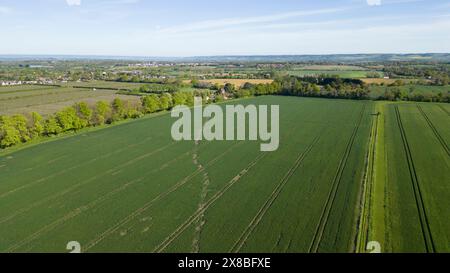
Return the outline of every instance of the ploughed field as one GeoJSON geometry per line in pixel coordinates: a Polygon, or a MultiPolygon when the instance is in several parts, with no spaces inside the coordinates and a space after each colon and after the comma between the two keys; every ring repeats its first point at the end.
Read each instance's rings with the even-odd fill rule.
{"type": "Polygon", "coordinates": [[[150,116],[136,121],[52,141],[0,156],[0,252],[67,252],[66,246],[69,241],[79,241],[82,252],[347,252],[362,251],[358,246],[374,240],[381,243],[382,251],[449,251],[450,205],[448,142],[450,137],[448,122],[448,105],[426,104],[380,104],[369,101],[355,101],[266,96],[231,102],[241,104],[280,105],[280,146],[276,152],[260,152],[260,141],[173,141],[170,134],[174,120],[168,115],[150,116]],[[414,161],[415,173],[411,170],[410,161],[414,161]]]}

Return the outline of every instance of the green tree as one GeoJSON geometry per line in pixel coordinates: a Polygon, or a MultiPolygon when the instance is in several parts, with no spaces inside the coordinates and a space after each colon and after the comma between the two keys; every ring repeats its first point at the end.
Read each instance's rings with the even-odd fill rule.
{"type": "Polygon", "coordinates": [[[0,116],[0,147],[3,148],[9,147],[20,143],[21,142],[21,138],[19,130],[16,129],[14,125],[14,121],[11,117],[5,116],[0,116]]]}
{"type": "Polygon", "coordinates": [[[56,113],[56,118],[59,124],[62,129],[62,131],[78,130],[82,128],[83,128],[83,122],[78,116],[75,108],[71,107],[68,107],[56,113]]]}
{"type": "Polygon", "coordinates": [[[89,107],[88,104],[84,102],[82,102],[75,104],[74,107],[76,110],[78,117],[79,117],[82,124],[81,125],[83,128],[89,126],[91,122],[92,116],[92,111],[89,107]]]}
{"type": "Polygon", "coordinates": [[[136,109],[131,108],[129,109],[128,109],[127,113],[127,117],[132,119],[136,119],[142,117],[143,115],[143,113],[136,109]]]}
{"type": "Polygon", "coordinates": [[[117,121],[126,117],[126,113],[125,108],[124,101],[118,98],[115,98],[112,102],[111,106],[112,106],[113,113],[112,114],[112,121],[117,121]]]}
{"type": "Polygon", "coordinates": [[[31,115],[30,123],[29,128],[30,136],[33,138],[40,136],[43,134],[44,130],[43,118],[42,117],[39,113],[35,112],[32,112],[31,115]]]}
{"type": "Polygon", "coordinates": [[[172,108],[173,106],[173,100],[171,94],[167,93],[163,93],[160,98],[160,105],[161,109],[166,110],[168,110],[172,108]]]}
{"type": "Polygon", "coordinates": [[[229,93],[233,93],[235,90],[236,89],[234,85],[230,83],[226,83],[224,87],[225,92],[229,93]]]}
{"type": "Polygon", "coordinates": [[[27,124],[28,124],[28,121],[26,117],[20,114],[17,114],[12,117],[13,126],[15,127],[15,128],[19,133],[20,138],[21,142],[26,142],[30,140],[31,139],[30,136],[27,124]]]}
{"type": "Polygon", "coordinates": [[[95,111],[93,115],[93,119],[92,123],[95,125],[102,125],[106,123],[110,117],[111,113],[111,108],[107,102],[101,101],[96,102],[95,111]]]}
{"type": "Polygon", "coordinates": [[[161,108],[159,98],[157,95],[153,94],[151,95],[142,97],[141,100],[143,108],[146,113],[153,113],[159,111],[161,108]]]}
{"type": "Polygon", "coordinates": [[[185,105],[187,101],[187,98],[185,93],[181,92],[175,92],[173,95],[173,102],[174,106],[181,105],[185,105]]]}
{"type": "Polygon", "coordinates": [[[58,122],[57,118],[54,116],[52,116],[45,121],[44,126],[44,134],[48,136],[52,135],[56,135],[62,132],[62,129],[58,122]]]}

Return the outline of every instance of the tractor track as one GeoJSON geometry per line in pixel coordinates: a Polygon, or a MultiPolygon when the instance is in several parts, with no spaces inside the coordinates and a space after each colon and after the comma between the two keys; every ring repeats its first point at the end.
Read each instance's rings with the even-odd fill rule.
{"type": "Polygon", "coordinates": [[[322,240],[323,234],[328,221],[329,216],[341,181],[344,170],[346,165],[355,140],[358,131],[363,119],[365,110],[366,108],[366,104],[364,104],[360,112],[358,121],[356,125],[353,130],[352,134],[348,142],[342,158],[341,159],[337,170],[332,182],[332,187],[330,192],[327,198],[325,205],[323,209],[312,241],[309,248],[308,253],[314,253],[318,252],[319,247],[322,240]]]}
{"type": "Polygon", "coordinates": [[[424,203],[420,186],[409,144],[407,139],[406,134],[397,104],[395,107],[395,112],[398,125],[401,135],[403,145],[406,157],[412,185],[414,193],[415,200],[418,211],[422,232],[423,237],[427,252],[431,253],[435,252],[435,247],[430,227],[429,222],[424,203]]]}
{"type": "Polygon", "coordinates": [[[149,175],[162,170],[170,166],[171,163],[173,163],[190,154],[190,151],[184,153],[178,157],[169,161],[165,163],[160,167],[153,169],[142,176],[126,183],[94,200],[71,211],[62,217],[43,227],[29,236],[22,240],[16,243],[8,248],[7,252],[12,252],[21,247],[39,238],[43,235],[48,232],[71,219],[91,209],[101,203],[109,199],[113,196],[119,193],[133,185],[141,182],[149,175]]]}
{"type": "Polygon", "coordinates": [[[74,184],[67,188],[62,191],[56,193],[34,202],[27,206],[23,208],[17,210],[12,214],[2,218],[0,218],[0,224],[4,223],[40,205],[44,204],[49,201],[56,199],[65,195],[80,187],[88,184],[95,180],[108,174],[113,174],[117,171],[136,162],[145,158],[153,155],[162,151],[176,144],[175,142],[168,145],[162,147],[140,156],[132,160],[125,163],[120,164],[109,169],[104,172],[81,182],[74,184]]]}
{"type": "Polygon", "coordinates": [[[437,106],[444,112],[449,116],[450,116],[450,112],[441,105],[438,104],[437,106]]]}
{"type": "Polygon", "coordinates": [[[204,206],[200,208],[173,232],[160,243],[153,251],[159,253],[163,252],[165,248],[171,244],[175,239],[193,223],[200,217],[201,217],[208,208],[212,205],[235,184],[245,175],[263,158],[268,154],[266,153],[262,153],[257,156],[255,160],[254,160],[242,170],[232,179],[219,191],[214,194],[204,205],[204,206]]]}
{"type": "Polygon", "coordinates": [[[122,152],[128,149],[142,144],[147,142],[147,141],[152,138],[148,138],[143,141],[139,143],[135,144],[128,145],[123,148],[117,150],[100,156],[89,160],[65,169],[56,173],[46,176],[31,182],[5,192],[0,194],[0,199],[8,196],[14,193],[42,183],[48,181],[48,180],[59,176],[74,170],[80,167],[82,167],[103,159],[107,158],[114,155],[122,152]]]}
{"type": "MultiPolygon", "coordinates": [[[[108,236],[119,229],[119,228],[128,223],[134,219],[139,215],[154,205],[158,201],[165,198],[172,193],[176,191],[181,187],[190,181],[196,176],[201,173],[202,173],[202,169],[198,169],[182,179],[172,186],[166,191],[161,193],[148,202],[142,206],[102,233],[94,239],[89,242],[84,248],[86,252],[93,247],[99,243],[108,236]]],[[[244,142],[238,142],[240,143],[234,144],[225,151],[207,163],[204,167],[208,167],[214,164],[225,155],[232,150],[244,142]]]]}
{"type": "Polygon", "coordinates": [[[418,104],[416,104],[417,107],[424,118],[427,122],[429,126],[432,130],[438,140],[446,152],[449,157],[450,155],[450,151],[448,146],[445,141],[442,137],[439,132],[436,128],[432,122],[429,118],[427,114],[423,111],[422,107],[418,104]]]}
{"type": "Polygon", "coordinates": [[[248,238],[259,224],[261,220],[278,197],[284,187],[301,164],[319,140],[321,133],[318,136],[314,138],[312,142],[297,158],[294,163],[286,173],[280,181],[272,193],[251,221],[239,238],[232,247],[230,251],[235,253],[239,252],[244,245],[248,238]]]}

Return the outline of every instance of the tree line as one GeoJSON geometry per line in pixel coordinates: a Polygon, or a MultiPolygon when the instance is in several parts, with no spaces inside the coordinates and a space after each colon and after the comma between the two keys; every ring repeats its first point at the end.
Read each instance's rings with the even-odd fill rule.
{"type": "Polygon", "coordinates": [[[280,95],[291,96],[312,97],[335,98],[360,99],[368,98],[369,91],[367,87],[363,82],[359,80],[335,78],[336,77],[325,78],[305,77],[285,76],[287,77],[278,78],[269,84],[255,84],[246,83],[241,89],[233,91],[236,97],[241,97],[267,95],[280,95]]]}
{"type": "Polygon", "coordinates": [[[428,80],[427,84],[430,85],[442,86],[450,84],[450,72],[448,64],[442,64],[428,63],[420,65],[416,63],[395,63],[393,64],[386,64],[383,69],[386,74],[392,77],[398,76],[403,77],[410,77],[415,78],[424,79],[428,80]]]}
{"type": "Polygon", "coordinates": [[[384,93],[380,95],[372,95],[370,85],[365,84],[363,81],[356,79],[344,79],[336,77],[305,77],[285,76],[287,77],[278,78],[269,84],[253,84],[247,83],[239,90],[225,86],[234,96],[238,98],[254,96],[269,95],[282,95],[289,96],[312,97],[351,99],[361,100],[362,99],[388,100],[393,101],[399,100],[408,101],[431,102],[441,102],[450,103],[450,97],[449,92],[423,93],[417,92],[412,89],[407,91],[398,87],[395,83],[385,89],[384,93]]]}
{"type": "Polygon", "coordinates": [[[95,127],[116,122],[122,120],[139,118],[146,114],[172,109],[175,105],[193,105],[194,99],[194,95],[199,95],[192,92],[177,92],[173,93],[153,94],[141,97],[140,104],[134,104],[130,102],[116,98],[111,102],[99,101],[93,105],[89,105],[84,102],[80,102],[65,108],[48,117],[44,118],[38,113],[34,112],[26,115],[18,114],[10,116],[4,115],[0,115],[0,148],[7,148],[21,143],[25,143],[37,138],[54,136],[69,132],[75,132],[88,127],[95,127]]]}

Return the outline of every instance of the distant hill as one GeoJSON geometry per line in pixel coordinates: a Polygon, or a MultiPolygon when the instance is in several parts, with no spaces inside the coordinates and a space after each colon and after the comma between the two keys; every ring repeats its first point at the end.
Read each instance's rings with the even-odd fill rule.
{"type": "Polygon", "coordinates": [[[106,56],[84,55],[0,55],[0,61],[4,61],[51,60],[107,60],[140,61],[180,62],[332,62],[347,63],[370,62],[398,61],[439,62],[450,62],[450,53],[418,53],[416,54],[344,54],[322,55],[270,55],[240,56],[204,56],[182,57],[148,57],[138,56],[134,57],[130,56],[106,56]]]}

